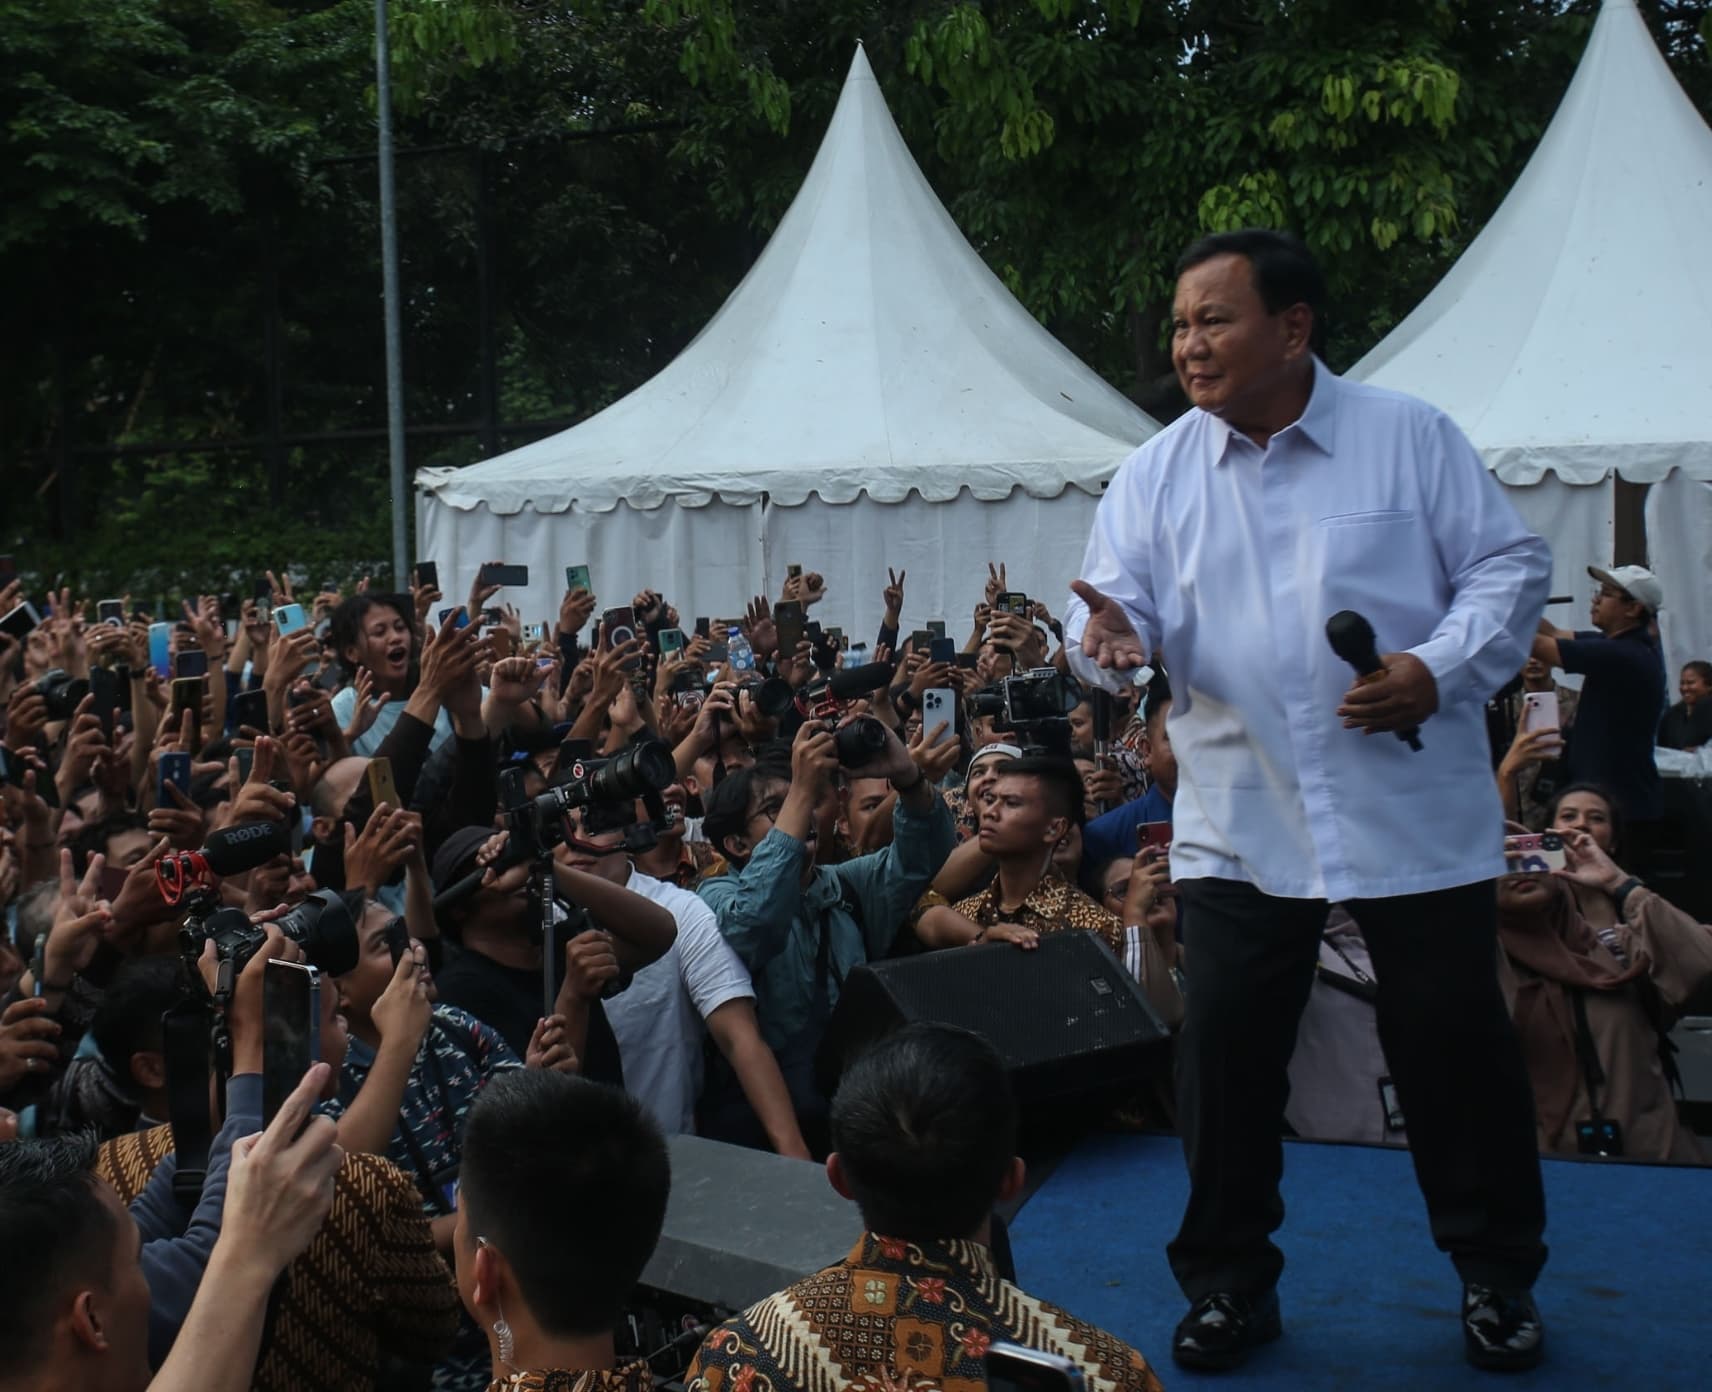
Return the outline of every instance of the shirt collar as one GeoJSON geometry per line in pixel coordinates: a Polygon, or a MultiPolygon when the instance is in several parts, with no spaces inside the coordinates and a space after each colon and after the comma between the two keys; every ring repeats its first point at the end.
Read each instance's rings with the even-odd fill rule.
{"type": "Polygon", "coordinates": [[[946,1239],[923,1242],[887,1237],[867,1231],[857,1242],[846,1259],[846,1264],[866,1269],[919,1271],[927,1264],[956,1267],[982,1286],[997,1281],[997,1268],[991,1250],[985,1245],[962,1239],[946,1239]]]}
{"type": "MultiPolygon", "coordinates": [[[[1340,389],[1338,377],[1315,355],[1313,359],[1314,383],[1308,403],[1299,418],[1274,435],[1273,440],[1292,432],[1299,432],[1306,441],[1328,457],[1333,453],[1337,395],[1340,389]]],[[[1227,461],[1234,440],[1248,438],[1219,417],[1206,413],[1210,426],[1211,462],[1216,465],[1227,461]]]]}
{"type": "MultiPolygon", "coordinates": [[[[1062,912],[1069,887],[1057,872],[1056,867],[1049,867],[1042,879],[1013,913],[1018,918],[1030,914],[1046,920],[1057,918],[1062,912]]],[[[979,909],[980,921],[984,923],[997,922],[1001,911],[1001,882],[996,877],[982,894],[982,902],[979,909]]]]}

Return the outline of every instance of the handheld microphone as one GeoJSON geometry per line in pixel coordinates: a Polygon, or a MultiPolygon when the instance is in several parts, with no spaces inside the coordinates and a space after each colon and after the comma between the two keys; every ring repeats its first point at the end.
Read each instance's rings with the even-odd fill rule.
{"type": "MultiPolygon", "coordinates": [[[[1335,654],[1351,666],[1359,682],[1366,683],[1380,678],[1386,673],[1378,654],[1375,633],[1368,620],[1356,611],[1344,610],[1332,616],[1326,623],[1326,637],[1335,654]]],[[[1394,731],[1396,737],[1416,752],[1422,751],[1418,725],[1394,731]]]]}

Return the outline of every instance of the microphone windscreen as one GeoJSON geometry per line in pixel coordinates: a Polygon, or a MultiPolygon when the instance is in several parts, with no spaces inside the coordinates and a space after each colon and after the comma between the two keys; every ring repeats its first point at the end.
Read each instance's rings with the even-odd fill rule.
{"type": "Polygon", "coordinates": [[[291,848],[289,829],[285,822],[241,823],[209,835],[201,852],[211,872],[222,877],[240,874],[264,864],[278,855],[289,853],[291,848]]]}
{"type": "Polygon", "coordinates": [[[896,663],[873,663],[830,673],[828,684],[832,695],[841,700],[857,699],[889,685],[896,671],[896,663]]]}
{"type": "Polygon", "coordinates": [[[1360,674],[1377,671],[1380,666],[1374,630],[1366,618],[1355,611],[1345,610],[1333,615],[1326,623],[1326,636],[1334,652],[1360,674]]]}

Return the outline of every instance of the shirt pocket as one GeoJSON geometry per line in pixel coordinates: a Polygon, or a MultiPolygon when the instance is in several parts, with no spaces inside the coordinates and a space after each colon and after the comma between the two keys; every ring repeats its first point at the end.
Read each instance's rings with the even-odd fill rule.
{"type": "Polygon", "coordinates": [[[1416,515],[1412,510],[1376,510],[1336,514],[1319,519],[1319,526],[1328,529],[1383,525],[1400,525],[1414,522],[1416,515]]]}

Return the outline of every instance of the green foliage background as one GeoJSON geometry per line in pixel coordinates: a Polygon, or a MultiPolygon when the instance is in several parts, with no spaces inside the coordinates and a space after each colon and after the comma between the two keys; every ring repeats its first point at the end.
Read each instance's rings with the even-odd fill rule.
{"type": "MultiPolygon", "coordinates": [[[[1181,410],[1161,337],[1174,255],[1200,231],[1260,223],[1294,228],[1324,257],[1331,277],[1333,366],[1352,363],[1430,288],[1503,198],[1563,93],[1598,7],[1593,0],[841,0],[792,5],[721,0],[394,0],[390,19],[398,132],[408,417],[449,432],[414,439],[410,466],[474,460],[478,406],[478,181],[491,186],[501,417],[514,423],[581,419],[652,375],[688,341],[750,266],[804,175],[860,39],[913,153],[967,236],[1029,309],[1107,378],[1161,418],[1181,410]]],[[[39,585],[58,577],[103,594],[233,586],[261,562],[318,583],[385,568],[388,534],[375,174],[374,147],[372,5],[365,0],[0,0],[0,421],[0,544],[39,585]],[[342,433],[335,442],[292,445],[276,505],[263,455],[267,305],[278,294],[285,434],[342,433]],[[160,442],[224,447],[208,453],[113,451],[160,442]],[[58,471],[67,447],[78,451],[71,484],[58,471]]],[[[1712,114],[1711,0],[1638,0],[1690,98],[1712,114]]],[[[509,448],[547,427],[507,434],[509,448]]]]}

